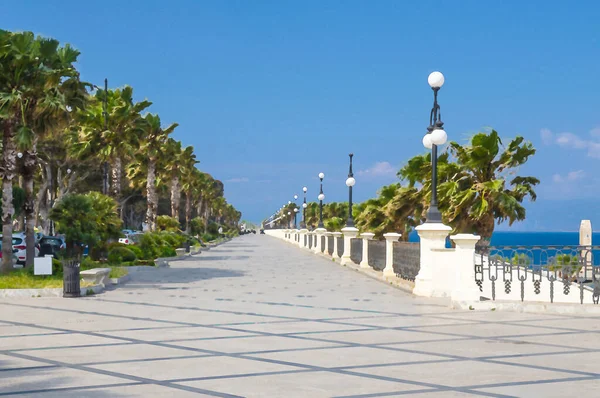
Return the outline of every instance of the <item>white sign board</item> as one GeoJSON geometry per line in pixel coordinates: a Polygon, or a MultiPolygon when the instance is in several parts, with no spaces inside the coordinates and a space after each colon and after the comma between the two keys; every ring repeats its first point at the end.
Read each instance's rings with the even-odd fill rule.
{"type": "Polygon", "coordinates": [[[52,263],[53,255],[47,255],[44,257],[38,257],[34,258],[34,275],[52,275],[52,263]]]}

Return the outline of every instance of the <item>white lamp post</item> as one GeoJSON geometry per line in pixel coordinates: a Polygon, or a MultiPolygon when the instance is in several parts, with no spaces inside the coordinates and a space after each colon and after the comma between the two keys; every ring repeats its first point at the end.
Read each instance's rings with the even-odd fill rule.
{"type": "Polygon", "coordinates": [[[320,215],[319,219],[318,228],[324,228],[323,219],[323,200],[325,199],[325,195],[323,193],[323,185],[324,173],[320,172],[318,176],[319,176],[320,182],[320,192],[318,196],[320,209],[320,215]]]}
{"type": "Polygon", "coordinates": [[[440,107],[437,101],[437,96],[440,89],[443,86],[445,79],[442,73],[437,71],[431,73],[428,78],[428,82],[434,93],[434,103],[430,115],[430,124],[427,129],[427,133],[423,138],[423,144],[426,149],[431,149],[432,173],[432,187],[431,202],[427,214],[427,218],[426,222],[431,223],[441,223],[442,219],[438,208],[437,191],[437,146],[444,145],[447,141],[447,134],[443,129],[443,124],[441,117],[440,107]]]}

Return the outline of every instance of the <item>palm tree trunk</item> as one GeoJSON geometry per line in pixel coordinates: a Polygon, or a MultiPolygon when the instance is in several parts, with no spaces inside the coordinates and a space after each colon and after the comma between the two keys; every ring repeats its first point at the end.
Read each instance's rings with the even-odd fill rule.
{"type": "Polygon", "coordinates": [[[171,216],[179,221],[179,213],[180,201],[181,197],[179,183],[179,176],[175,175],[172,179],[171,190],[171,216]]]}
{"type": "Polygon", "coordinates": [[[157,209],[158,204],[158,200],[155,183],[156,181],[156,159],[149,159],[148,163],[147,182],[147,204],[146,223],[148,227],[149,231],[155,231],[156,227],[157,209]]]}
{"type": "Polygon", "coordinates": [[[35,225],[34,210],[34,196],[34,173],[36,165],[37,153],[36,154],[37,143],[35,139],[31,149],[24,152],[23,180],[25,195],[25,200],[23,212],[25,217],[26,267],[33,266],[35,255],[35,233],[34,229],[35,225]]]}
{"type": "Polygon", "coordinates": [[[189,190],[186,194],[185,216],[186,220],[186,227],[185,231],[187,235],[191,233],[191,225],[192,211],[191,196],[192,196],[190,191],[189,190]]]}
{"type": "Polygon", "coordinates": [[[202,217],[203,199],[203,198],[201,194],[196,204],[196,216],[198,217],[202,217]]]}
{"type": "Polygon", "coordinates": [[[3,235],[2,240],[2,263],[0,269],[1,273],[6,274],[13,270],[12,258],[13,256],[12,249],[13,217],[14,213],[13,202],[13,191],[12,187],[16,169],[16,149],[14,141],[14,132],[12,128],[12,121],[6,119],[3,124],[3,134],[2,177],[2,231],[3,235]]]}
{"type": "MultiPolygon", "coordinates": [[[[44,225],[45,227],[47,216],[47,206],[45,206],[46,200],[46,196],[48,185],[47,175],[44,171],[47,164],[41,164],[40,169],[42,178],[42,182],[40,187],[38,187],[38,191],[35,202],[34,209],[35,225],[37,226],[44,225]]],[[[44,229],[44,234],[48,233],[44,229]]]]}
{"type": "Polygon", "coordinates": [[[118,201],[121,195],[122,185],[121,181],[122,181],[122,159],[118,156],[114,159],[111,172],[112,176],[112,194],[114,198],[118,201]]]}
{"type": "MultiPolygon", "coordinates": [[[[17,216],[16,230],[19,231],[23,231],[25,227],[25,217],[23,212],[22,211],[18,217],[17,216]]],[[[25,187],[24,186],[23,175],[19,176],[19,183],[18,183],[21,188],[25,187]]]]}
{"type": "Polygon", "coordinates": [[[475,228],[476,233],[481,237],[480,241],[477,244],[478,247],[487,248],[490,244],[495,225],[495,220],[492,213],[483,217],[476,223],[475,228]]]}

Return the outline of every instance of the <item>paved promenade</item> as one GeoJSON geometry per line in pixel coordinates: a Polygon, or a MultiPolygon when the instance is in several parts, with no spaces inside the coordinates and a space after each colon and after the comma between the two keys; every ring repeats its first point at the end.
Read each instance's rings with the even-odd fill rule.
{"type": "Polygon", "coordinates": [[[38,298],[0,300],[0,396],[31,397],[320,397],[449,397],[486,396],[559,397],[600,396],[600,369],[597,364],[600,353],[600,318],[450,310],[444,301],[417,298],[308,252],[262,234],[241,237],[165,269],[139,270],[128,284],[97,296],[78,299],[38,298]]]}

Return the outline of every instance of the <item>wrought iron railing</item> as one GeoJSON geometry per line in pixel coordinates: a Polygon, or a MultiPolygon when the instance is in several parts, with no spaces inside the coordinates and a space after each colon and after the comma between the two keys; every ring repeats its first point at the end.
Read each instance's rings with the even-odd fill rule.
{"type": "Polygon", "coordinates": [[[502,299],[519,299],[523,301],[577,302],[598,304],[600,297],[600,246],[537,246],[533,247],[501,246],[476,248],[475,263],[475,282],[484,296],[490,296],[491,300],[502,299]],[[503,287],[497,290],[499,284],[503,287]],[[518,285],[516,292],[514,284],[518,285]]]}
{"type": "Polygon", "coordinates": [[[337,237],[337,245],[338,243],[337,250],[338,248],[337,256],[341,258],[344,252],[344,241],[343,237],[339,237],[338,239],[337,237]]]}
{"type": "Polygon", "coordinates": [[[394,271],[398,277],[407,280],[414,281],[420,269],[420,244],[417,242],[394,242],[393,251],[393,265],[394,271]]]}
{"type": "Polygon", "coordinates": [[[334,240],[335,238],[333,236],[329,236],[327,237],[328,241],[328,254],[331,255],[333,254],[334,246],[334,240]]]}
{"type": "Polygon", "coordinates": [[[360,264],[362,260],[363,240],[362,238],[354,238],[352,239],[351,240],[351,251],[350,251],[352,263],[353,262],[356,264],[360,264]]]}
{"type": "Polygon", "coordinates": [[[368,240],[368,262],[371,267],[376,270],[381,271],[386,268],[386,242],[377,240],[368,240]]]}

